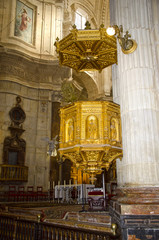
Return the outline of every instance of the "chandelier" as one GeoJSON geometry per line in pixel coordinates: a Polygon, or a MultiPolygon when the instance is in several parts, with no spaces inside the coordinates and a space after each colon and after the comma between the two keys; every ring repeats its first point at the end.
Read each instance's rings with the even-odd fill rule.
{"type": "Polygon", "coordinates": [[[86,28],[83,30],[78,30],[74,24],[73,28],[67,36],[60,41],[57,37],[55,44],[58,55],[60,65],[64,65],[74,69],[79,72],[86,71],[98,70],[100,72],[105,68],[113,64],[117,63],[117,47],[116,38],[107,34],[106,30],[102,24],[99,29],[100,30],[95,30],[90,28],[90,24],[87,20],[86,24],[86,28]]]}

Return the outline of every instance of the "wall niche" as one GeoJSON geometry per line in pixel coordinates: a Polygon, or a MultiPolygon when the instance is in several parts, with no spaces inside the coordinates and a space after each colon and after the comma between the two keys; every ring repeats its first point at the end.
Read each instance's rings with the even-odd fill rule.
{"type": "Polygon", "coordinates": [[[25,131],[22,126],[22,124],[25,120],[26,116],[25,112],[23,110],[20,105],[21,101],[21,99],[18,95],[16,98],[16,105],[10,110],[9,114],[11,121],[11,123],[8,129],[10,130],[11,136],[7,136],[4,140],[3,151],[3,163],[7,165],[17,165],[24,166],[25,164],[26,143],[26,141],[25,140],[21,138],[22,133],[25,131]]]}

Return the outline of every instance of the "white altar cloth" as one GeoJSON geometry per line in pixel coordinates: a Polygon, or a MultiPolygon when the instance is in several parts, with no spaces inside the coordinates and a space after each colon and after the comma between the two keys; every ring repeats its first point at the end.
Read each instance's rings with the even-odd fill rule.
{"type": "Polygon", "coordinates": [[[88,197],[88,192],[90,192],[95,186],[96,185],[88,184],[73,184],[71,185],[56,185],[55,188],[55,199],[60,199],[62,201],[68,201],[70,200],[72,196],[71,193],[73,189],[73,188],[77,189],[77,199],[78,203],[81,203],[83,198],[86,202],[88,197]]]}

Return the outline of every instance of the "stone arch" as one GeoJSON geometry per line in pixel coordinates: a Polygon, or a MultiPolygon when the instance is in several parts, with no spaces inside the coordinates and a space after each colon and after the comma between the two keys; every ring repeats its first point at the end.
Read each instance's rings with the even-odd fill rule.
{"type": "MultiPolygon", "coordinates": [[[[70,4],[70,8],[71,8],[72,15],[74,15],[74,14],[77,9],[81,10],[80,9],[85,12],[88,16],[88,20],[93,24],[92,28],[93,27],[97,28],[97,24],[96,17],[94,11],[93,5],[89,2],[87,1],[89,0],[84,0],[82,4],[76,1],[72,1],[70,4]]],[[[72,19],[74,23],[75,18],[74,20],[74,16],[72,16],[73,19],[72,19]]]]}
{"type": "Polygon", "coordinates": [[[78,84],[79,82],[79,85],[84,87],[86,89],[88,96],[88,100],[95,100],[98,96],[98,89],[97,85],[95,81],[88,73],[84,72],[77,72],[73,70],[73,79],[77,81],[78,84]]]}
{"type": "MultiPolygon", "coordinates": [[[[99,28],[100,25],[103,24],[107,27],[110,25],[110,13],[109,8],[110,10],[109,1],[110,0],[84,0],[81,2],[80,2],[76,0],[70,0],[69,3],[72,13],[75,12],[78,8],[83,10],[84,11],[88,14],[88,19],[92,25],[92,28],[99,28]],[[102,8],[102,12],[101,10],[102,8]]],[[[73,19],[71,20],[73,20],[72,22],[75,20],[73,19]]]]}

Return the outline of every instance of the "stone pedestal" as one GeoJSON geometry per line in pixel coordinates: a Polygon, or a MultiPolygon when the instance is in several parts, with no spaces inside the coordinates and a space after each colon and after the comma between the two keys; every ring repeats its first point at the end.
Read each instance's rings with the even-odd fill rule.
{"type": "Polygon", "coordinates": [[[147,239],[155,240],[159,240],[159,188],[120,188],[117,192],[117,197],[111,203],[109,210],[112,217],[112,222],[117,223],[121,230],[122,234],[122,240],[149,240],[147,239]]]}

